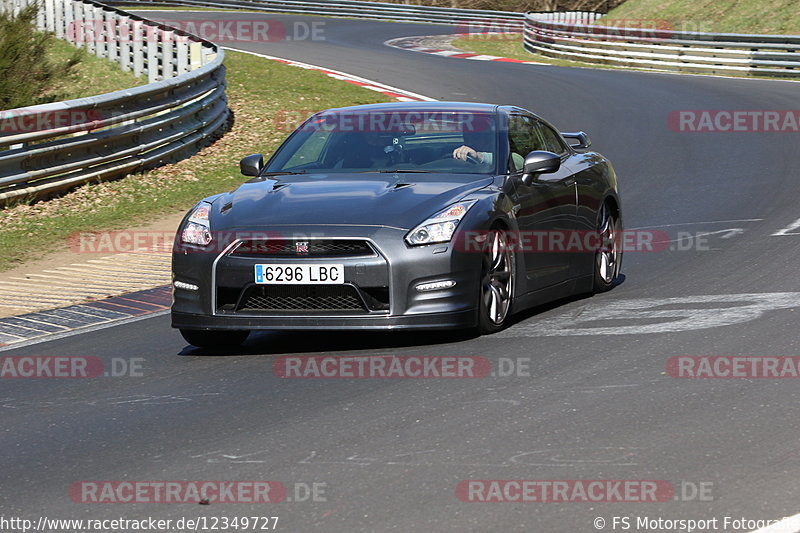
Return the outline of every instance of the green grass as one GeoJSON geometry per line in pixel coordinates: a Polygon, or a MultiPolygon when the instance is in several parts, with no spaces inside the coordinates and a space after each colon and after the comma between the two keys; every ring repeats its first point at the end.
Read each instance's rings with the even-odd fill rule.
{"type": "MultiPolygon", "coordinates": [[[[123,89],[147,83],[147,76],[135,77],[132,72],[125,72],[121,70],[118,64],[107,59],[97,57],[83,50],[80,63],[74,66],[67,77],[59,81],[46,91],[46,95],[57,100],[64,100],[96,95],[123,89]]],[[[54,39],[51,47],[48,51],[48,58],[53,61],[64,62],[75,52],[76,48],[66,41],[54,39]]]]}
{"type": "Polygon", "coordinates": [[[524,49],[521,36],[474,36],[470,37],[460,37],[451,42],[453,46],[466,51],[476,53],[543,63],[560,66],[583,66],[595,68],[614,68],[609,66],[552,58],[530,53],[524,49]]]}
{"type": "Polygon", "coordinates": [[[609,12],[607,18],[611,20],[621,20],[666,21],[672,29],[677,30],[712,32],[776,34],[800,35],[800,11],[797,0],[629,0],[609,12]]]}
{"type": "Polygon", "coordinates": [[[321,73],[297,68],[243,53],[226,52],[229,106],[235,114],[234,126],[223,138],[191,158],[143,174],[130,176],[117,181],[86,185],[62,197],[29,205],[19,205],[0,210],[0,271],[12,268],[27,260],[41,257],[45,252],[65,249],[68,235],[76,232],[126,228],[150,223],[165,215],[188,209],[204,196],[234,188],[246,179],[239,174],[238,165],[240,157],[257,152],[270,154],[295,126],[297,122],[315,111],[326,108],[389,101],[385,95],[330,78],[321,73]]]}

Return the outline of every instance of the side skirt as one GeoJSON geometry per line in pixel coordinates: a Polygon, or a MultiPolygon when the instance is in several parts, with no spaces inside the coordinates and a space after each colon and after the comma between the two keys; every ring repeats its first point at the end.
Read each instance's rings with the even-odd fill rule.
{"type": "Polygon", "coordinates": [[[593,280],[592,276],[583,276],[583,277],[571,279],[552,286],[523,294],[516,297],[513,305],[513,312],[516,313],[527,309],[545,304],[561,299],[569,297],[592,292],[593,286],[593,280]]]}

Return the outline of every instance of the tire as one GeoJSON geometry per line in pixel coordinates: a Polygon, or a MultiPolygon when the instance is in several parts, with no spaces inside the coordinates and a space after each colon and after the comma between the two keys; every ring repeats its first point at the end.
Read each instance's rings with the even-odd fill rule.
{"type": "Polygon", "coordinates": [[[618,219],[609,207],[608,203],[604,203],[598,217],[597,230],[602,242],[600,249],[595,252],[593,291],[597,293],[605,292],[611,289],[617,281],[621,271],[622,253],[620,245],[620,224],[618,219]]]}
{"type": "Polygon", "coordinates": [[[233,348],[237,347],[243,343],[249,335],[250,331],[230,330],[194,330],[180,329],[180,333],[187,342],[197,347],[222,349],[223,348],[233,348]]]}
{"type": "Polygon", "coordinates": [[[483,252],[481,272],[479,282],[478,325],[478,334],[491,334],[504,328],[511,313],[513,298],[514,272],[514,255],[502,230],[495,228],[488,233],[486,250],[483,252]]]}

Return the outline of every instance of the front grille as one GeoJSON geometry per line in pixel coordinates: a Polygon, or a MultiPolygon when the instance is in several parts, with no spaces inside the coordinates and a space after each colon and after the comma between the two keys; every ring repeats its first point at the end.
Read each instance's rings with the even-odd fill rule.
{"type": "Polygon", "coordinates": [[[265,239],[244,240],[234,251],[228,255],[236,257],[263,258],[310,257],[318,258],[323,257],[343,257],[376,256],[375,252],[366,240],[331,239],[303,240],[265,239]]]}
{"type": "Polygon", "coordinates": [[[367,311],[355,287],[348,285],[312,285],[306,286],[294,285],[284,286],[256,286],[245,289],[236,308],[236,312],[292,312],[356,311],[367,311]]]}

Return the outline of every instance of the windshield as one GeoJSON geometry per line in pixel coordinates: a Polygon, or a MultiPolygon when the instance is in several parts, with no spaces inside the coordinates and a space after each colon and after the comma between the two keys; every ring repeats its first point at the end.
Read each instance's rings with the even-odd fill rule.
{"type": "Polygon", "coordinates": [[[372,172],[422,172],[488,174],[495,172],[497,157],[496,115],[492,113],[441,111],[370,111],[326,111],[313,116],[296,131],[274,156],[265,172],[335,173],[372,172]]]}

